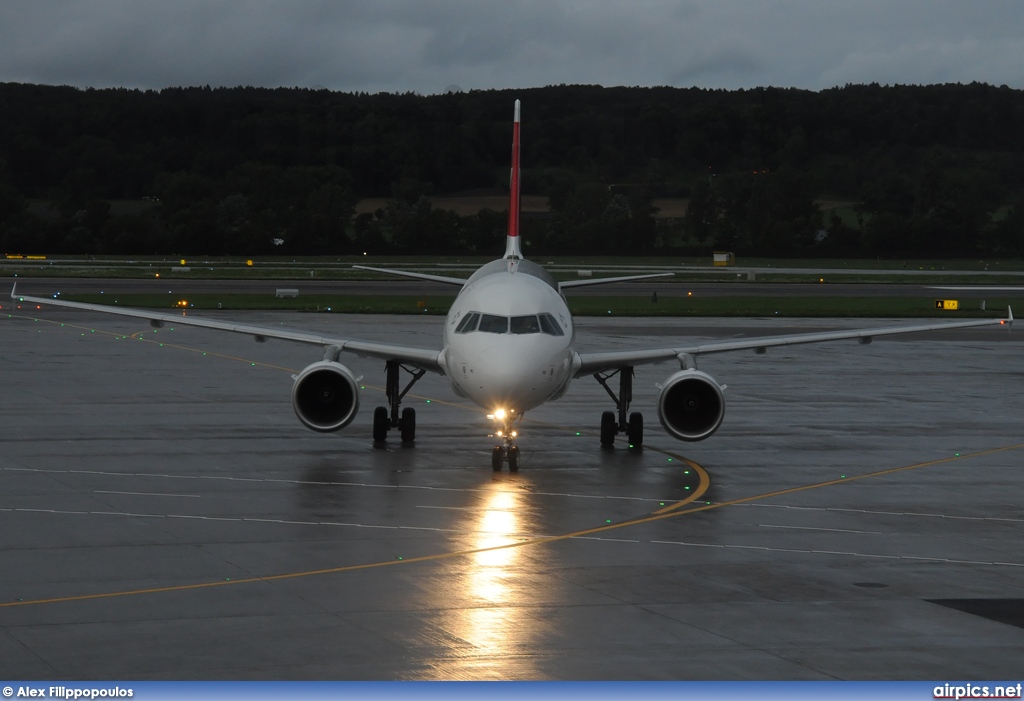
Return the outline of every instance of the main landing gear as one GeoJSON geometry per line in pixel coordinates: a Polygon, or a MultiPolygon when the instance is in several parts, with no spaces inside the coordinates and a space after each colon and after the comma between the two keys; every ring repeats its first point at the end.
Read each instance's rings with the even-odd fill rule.
{"type": "Polygon", "coordinates": [[[401,400],[418,380],[426,373],[423,369],[403,366],[397,361],[386,361],[386,396],[390,408],[381,406],[375,409],[373,419],[373,437],[374,443],[382,443],[386,441],[388,432],[391,428],[399,428],[402,443],[411,443],[415,440],[416,420],[415,408],[407,407],[403,410],[399,409],[401,400]],[[400,389],[400,370],[404,370],[413,376],[404,389],[400,389]]]}
{"type": "Polygon", "coordinates": [[[638,412],[628,413],[632,395],[633,368],[628,366],[605,373],[594,373],[595,378],[616,404],[617,412],[607,411],[602,413],[600,439],[602,447],[613,447],[617,433],[626,433],[630,449],[641,449],[643,444],[643,415],[638,412]],[[616,375],[619,375],[619,392],[617,397],[607,382],[616,375]]]}
{"type": "Polygon", "coordinates": [[[518,471],[520,454],[518,446],[514,445],[517,434],[513,427],[515,423],[522,418],[522,414],[511,411],[500,410],[493,415],[495,420],[501,421],[503,427],[495,433],[503,439],[503,444],[495,446],[492,451],[492,469],[496,472],[501,471],[503,464],[507,459],[510,472],[514,473],[518,471]]]}

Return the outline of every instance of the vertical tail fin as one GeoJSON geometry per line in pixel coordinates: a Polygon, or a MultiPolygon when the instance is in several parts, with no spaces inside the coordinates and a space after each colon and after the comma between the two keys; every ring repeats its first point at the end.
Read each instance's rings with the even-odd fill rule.
{"type": "Polygon", "coordinates": [[[516,99],[514,113],[511,174],[510,181],[509,219],[506,245],[505,258],[522,258],[519,232],[520,210],[520,101],[516,99]]]}

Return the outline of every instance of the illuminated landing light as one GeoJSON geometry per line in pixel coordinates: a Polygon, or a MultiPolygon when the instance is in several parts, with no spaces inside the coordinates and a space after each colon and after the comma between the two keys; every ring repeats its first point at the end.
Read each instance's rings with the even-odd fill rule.
{"type": "Polygon", "coordinates": [[[498,420],[502,420],[506,417],[506,413],[504,409],[499,408],[494,412],[493,417],[498,420]]]}

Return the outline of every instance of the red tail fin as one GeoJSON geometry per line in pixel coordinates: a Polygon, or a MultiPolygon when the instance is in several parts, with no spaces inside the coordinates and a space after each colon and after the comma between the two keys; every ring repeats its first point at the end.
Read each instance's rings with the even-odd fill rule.
{"type": "Polygon", "coordinates": [[[522,258],[519,235],[520,205],[520,100],[515,100],[512,152],[512,163],[510,181],[509,219],[505,257],[522,258]]]}

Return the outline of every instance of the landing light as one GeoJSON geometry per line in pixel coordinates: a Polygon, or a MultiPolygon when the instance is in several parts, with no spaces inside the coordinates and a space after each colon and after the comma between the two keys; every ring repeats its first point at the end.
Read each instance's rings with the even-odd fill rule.
{"type": "Polygon", "coordinates": [[[502,420],[506,417],[506,413],[504,409],[498,409],[494,412],[493,417],[498,420],[502,420]]]}

